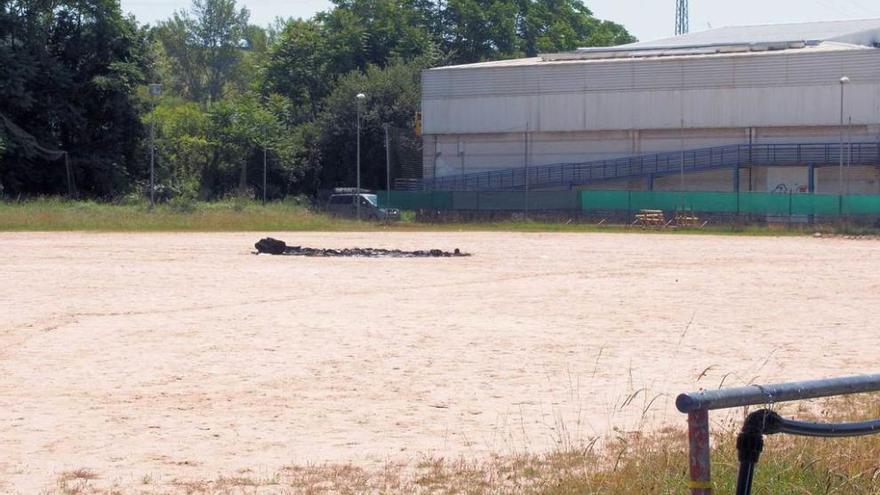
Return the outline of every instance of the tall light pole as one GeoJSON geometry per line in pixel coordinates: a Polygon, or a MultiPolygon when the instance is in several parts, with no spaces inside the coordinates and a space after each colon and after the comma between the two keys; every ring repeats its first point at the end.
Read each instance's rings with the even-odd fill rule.
{"type": "Polygon", "coordinates": [[[263,154],[263,182],[262,201],[264,205],[267,200],[267,146],[268,148],[267,137],[264,131],[263,154]]]}
{"type": "Polygon", "coordinates": [[[843,179],[844,157],[843,148],[844,150],[844,101],[845,103],[844,95],[845,93],[844,88],[851,80],[845,76],[840,79],[840,120],[839,131],[840,135],[839,146],[839,194],[843,196],[843,179]]]}
{"type": "MultiPolygon", "coordinates": [[[[685,82],[684,63],[680,61],[681,79],[680,102],[680,127],[679,131],[680,137],[680,182],[679,189],[681,193],[682,208],[683,210],[685,182],[685,82]]],[[[685,10],[687,7],[685,3],[685,10]]]]}
{"type": "Polygon", "coordinates": [[[356,192],[355,196],[356,208],[356,215],[358,220],[361,219],[360,208],[361,174],[361,108],[363,100],[366,98],[366,94],[361,93],[356,94],[357,118],[357,142],[356,175],[356,192]]]}
{"type": "Polygon", "coordinates": [[[390,138],[390,123],[384,123],[383,126],[385,138],[386,162],[386,203],[390,203],[391,179],[391,161],[390,138]]]}
{"type": "Polygon", "coordinates": [[[682,117],[680,123],[680,185],[679,187],[680,191],[684,192],[685,184],[685,155],[684,132],[685,134],[684,125],[684,118],[682,113],[682,117]]]}
{"type": "Polygon", "coordinates": [[[155,108],[156,104],[155,101],[161,94],[162,88],[161,84],[149,84],[149,91],[152,107],[152,113],[150,125],[150,206],[152,209],[155,205],[154,191],[155,193],[155,130],[155,108]]]}
{"type": "Polygon", "coordinates": [[[846,183],[845,191],[848,196],[850,193],[850,177],[852,162],[852,117],[850,114],[848,117],[848,122],[846,131],[847,153],[847,157],[845,179],[845,185],[846,183]]]}

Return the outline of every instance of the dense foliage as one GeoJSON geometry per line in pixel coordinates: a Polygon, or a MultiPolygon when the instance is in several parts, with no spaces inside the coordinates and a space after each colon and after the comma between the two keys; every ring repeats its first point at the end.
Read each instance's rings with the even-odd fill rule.
{"type": "MultiPolygon", "coordinates": [[[[66,0],[46,1],[0,0],[0,112],[34,137],[44,148],[69,150],[82,192],[97,196],[109,195],[131,186],[131,181],[143,175],[143,161],[139,156],[143,134],[140,118],[142,108],[134,93],[144,82],[150,62],[146,47],[144,30],[138,28],[134,20],[122,17],[118,2],[114,0],[66,0]]],[[[0,163],[0,181],[7,193],[55,193],[65,191],[64,167],[60,160],[46,161],[30,146],[21,145],[6,132],[6,150],[0,163]]]]}
{"type": "Polygon", "coordinates": [[[157,184],[160,198],[216,198],[231,194],[262,195],[263,163],[268,165],[267,195],[272,198],[353,183],[358,92],[368,95],[362,105],[364,181],[366,188],[384,184],[383,124],[410,129],[420,101],[419,82],[421,70],[437,65],[526,56],[590,45],[608,45],[632,41],[632,37],[618,24],[597,20],[579,0],[334,0],[334,7],[309,19],[280,20],[265,28],[250,24],[250,13],[232,0],[194,0],[191,7],[154,26],[139,27],[134,18],[123,17],[117,0],[0,0],[0,116],[0,183],[2,194],[54,194],[67,190],[65,168],[56,155],[39,151],[69,151],[71,169],[81,194],[112,199],[131,192],[143,193],[149,176],[149,135],[155,135],[157,184]],[[150,96],[146,83],[162,83],[162,96],[150,96]]]}

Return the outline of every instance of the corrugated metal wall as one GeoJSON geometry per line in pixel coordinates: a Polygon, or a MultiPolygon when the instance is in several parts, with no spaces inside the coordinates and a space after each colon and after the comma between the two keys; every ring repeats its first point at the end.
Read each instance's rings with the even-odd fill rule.
{"type": "Polygon", "coordinates": [[[880,122],[880,49],[831,51],[804,51],[655,60],[631,60],[541,63],[527,66],[440,69],[423,72],[423,126],[425,134],[446,134],[524,131],[558,131],[678,128],[683,117],[686,127],[732,127],[833,124],[837,119],[839,78],[846,74],[852,81],[847,90],[851,97],[853,120],[858,123],[880,122]]]}
{"type": "Polygon", "coordinates": [[[422,81],[423,98],[427,100],[484,96],[508,96],[577,93],[588,91],[667,91],[697,89],[824,85],[829,83],[836,84],[843,74],[855,81],[877,81],[880,76],[880,49],[817,50],[803,49],[789,51],[651,59],[621,59],[602,61],[539,62],[529,65],[441,68],[424,71],[422,81]]]}

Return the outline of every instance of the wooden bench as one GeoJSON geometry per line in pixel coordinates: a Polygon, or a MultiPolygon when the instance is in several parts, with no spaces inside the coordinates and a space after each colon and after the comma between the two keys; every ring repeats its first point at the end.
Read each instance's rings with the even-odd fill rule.
{"type": "Polygon", "coordinates": [[[665,218],[664,212],[661,210],[640,210],[639,213],[635,214],[635,220],[632,225],[639,225],[643,227],[664,227],[668,225],[668,223],[665,218]]]}
{"type": "Polygon", "coordinates": [[[692,212],[688,211],[680,211],[675,214],[674,219],[676,226],[683,227],[697,227],[701,228],[705,226],[708,222],[701,222],[700,218],[692,212]]]}

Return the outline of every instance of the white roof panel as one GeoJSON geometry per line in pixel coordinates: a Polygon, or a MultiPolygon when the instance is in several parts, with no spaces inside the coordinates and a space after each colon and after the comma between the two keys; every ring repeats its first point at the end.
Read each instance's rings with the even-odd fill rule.
{"type": "Polygon", "coordinates": [[[875,43],[880,42],[880,19],[866,19],[868,20],[829,21],[789,24],[723,27],[659,40],[633,43],[612,48],[619,50],[661,49],[721,45],[779,43],[801,41],[811,43],[826,41],[839,41],[862,44],[863,39],[875,43]]]}
{"type": "Polygon", "coordinates": [[[816,51],[873,49],[880,48],[880,19],[830,21],[790,24],[726,27],[653,41],[640,42],[612,47],[581,48],[576,51],[544,55],[539,57],[494,61],[436,68],[431,71],[451,69],[482,69],[524,67],[549,64],[582,63],[593,61],[644,59],[666,59],[682,57],[750,56],[795,51],[816,51]]]}

